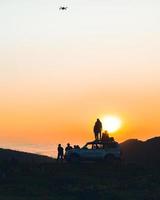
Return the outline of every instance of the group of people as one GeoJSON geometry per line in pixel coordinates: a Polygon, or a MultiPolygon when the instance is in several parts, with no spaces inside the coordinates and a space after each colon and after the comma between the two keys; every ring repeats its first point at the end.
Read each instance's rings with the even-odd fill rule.
{"type": "MultiPolygon", "coordinates": [[[[64,158],[64,149],[61,144],[59,144],[57,149],[58,153],[57,160],[63,160],[64,158]]],[[[80,148],[79,145],[74,145],[74,147],[71,146],[70,143],[68,143],[65,149],[65,153],[66,152],[69,150],[70,150],[74,148],[75,149],[79,149],[80,148]]]]}
{"type": "MultiPolygon", "coordinates": [[[[95,140],[97,140],[106,139],[103,137],[108,137],[108,134],[106,133],[102,134],[102,121],[101,123],[100,119],[97,119],[94,126],[93,131],[94,132],[95,140]]],[[[61,144],[59,144],[57,149],[58,153],[57,160],[63,160],[64,158],[64,149],[61,144]]],[[[74,148],[74,149],[79,148],[77,149],[81,148],[77,145],[73,145],[75,146],[73,147],[68,143],[65,149],[65,152],[74,148]]]]}

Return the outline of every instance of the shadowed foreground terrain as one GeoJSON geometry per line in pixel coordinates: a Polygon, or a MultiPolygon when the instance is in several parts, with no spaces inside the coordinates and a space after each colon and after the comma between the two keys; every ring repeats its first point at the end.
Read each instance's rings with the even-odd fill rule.
{"type": "MultiPolygon", "coordinates": [[[[155,157],[149,157],[150,161],[149,165],[146,164],[146,159],[144,162],[126,161],[117,165],[109,165],[101,163],[84,163],[78,164],[58,163],[53,159],[47,157],[1,149],[0,152],[0,199],[5,200],[26,200],[30,199],[37,200],[47,200],[54,199],[59,200],[66,199],[74,200],[78,199],[85,200],[91,199],[125,200],[160,200],[160,176],[159,169],[160,165],[159,162],[153,162],[155,157]],[[6,151],[8,156],[5,155],[6,151]]],[[[128,141],[124,144],[128,146],[128,141]]],[[[135,158],[135,152],[132,156],[135,158]]],[[[157,156],[159,156],[159,152],[157,152],[157,156]]],[[[129,145],[130,149],[131,145],[129,145]]]]}
{"type": "Polygon", "coordinates": [[[41,199],[45,200],[54,199],[68,199],[72,200],[77,199],[92,199],[129,200],[143,200],[141,199],[149,200],[160,199],[160,176],[158,167],[150,168],[145,167],[132,164],[127,164],[119,166],[109,166],[101,164],[97,164],[89,163],[91,164],[70,165],[66,163],[62,164],[52,162],[54,163],[34,164],[15,164],[3,170],[6,171],[6,175],[1,177],[0,182],[0,199],[9,200],[16,200],[41,199]]]}

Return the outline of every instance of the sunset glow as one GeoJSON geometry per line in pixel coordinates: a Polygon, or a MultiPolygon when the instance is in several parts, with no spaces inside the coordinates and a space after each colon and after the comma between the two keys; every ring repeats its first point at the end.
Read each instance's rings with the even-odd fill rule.
{"type": "Polygon", "coordinates": [[[117,131],[119,128],[120,130],[121,125],[121,121],[118,117],[112,116],[107,116],[102,119],[103,129],[104,130],[108,131],[110,133],[117,131]]]}
{"type": "Polygon", "coordinates": [[[130,138],[138,138],[144,140],[160,134],[160,60],[159,54],[160,50],[160,1],[156,0],[149,1],[143,0],[128,1],[124,0],[102,1],[96,0],[92,1],[86,0],[69,0],[65,2],[50,0],[19,0],[9,1],[0,1],[0,20],[1,24],[0,39],[0,85],[1,89],[0,108],[0,146],[9,147],[32,149],[29,145],[34,144],[34,149],[44,145],[49,146],[61,143],[81,144],[94,139],[93,127],[96,119],[111,113],[110,119],[105,118],[104,128],[111,132],[116,131],[114,136],[118,143],[130,138]],[[69,8],[65,12],[58,9],[64,4],[69,8]]]}

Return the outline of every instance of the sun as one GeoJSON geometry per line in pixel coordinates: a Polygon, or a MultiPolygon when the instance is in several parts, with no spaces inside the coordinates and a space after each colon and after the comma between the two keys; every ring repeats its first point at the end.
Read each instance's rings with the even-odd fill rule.
{"type": "Polygon", "coordinates": [[[102,121],[103,130],[107,130],[109,133],[117,131],[121,126],[122,122],[121,122],[120,118],[113,116],[107,116],[103,118],[102,121]]]}

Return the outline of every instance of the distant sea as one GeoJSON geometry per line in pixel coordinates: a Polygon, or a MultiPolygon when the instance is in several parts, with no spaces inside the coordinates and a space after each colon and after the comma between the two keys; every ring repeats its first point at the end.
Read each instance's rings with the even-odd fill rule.
{"type": "Polygon", "coordinates": [[[57,154],[57,144],[36,144],[32,143],[28,144],[23,144],[15,143],[13,144],[9,143],[7,144],[0,144],[0,148],[9,149],[20,151],[28,152],[31,153],[35,153],[41,155],[46,155],[52,157],[54,157],[55,158],[57,154]]]}
{"type": "MultiPolygon", "coordinates": [[[[56,144],[57,143],[47,144],[43,144],[27,143],[19,143],[13,142],[15,143],[5,143],[7,144],[2,143],[2,145],[0,142],[0,148],[9,149],[13,150],[22,151],[26,152],[33,153],[41,155],[45,155],[55,158],[57,157],[57,149],[58,143],[56,144]]],[[[66,144],[66,143],[61,143],[65,150],[66,144]]],[[[81,146],[82,146],[82,144],[78,144],[81,146]]]]}

